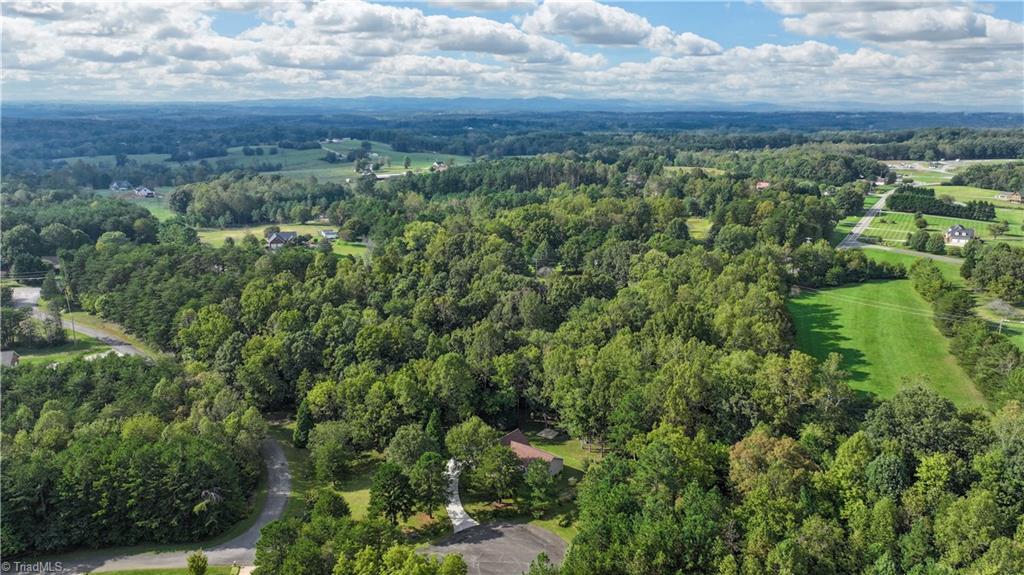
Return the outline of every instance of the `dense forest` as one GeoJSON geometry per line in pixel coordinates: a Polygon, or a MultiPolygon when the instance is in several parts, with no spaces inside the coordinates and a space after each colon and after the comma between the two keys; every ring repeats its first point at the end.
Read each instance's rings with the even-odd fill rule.
{"type": "Polygon", "coordinates": [[[1010,192],[1024,192],[1024,162],[1010,162],[1006,163],[980,164],[971,165],[954,175],[950,183],[954,185],[965,185],[1010,192]]]}
{"type": "MultiPolygon", "coordinates": [[[[1020,350],[972,313],[972,296],[924,263],[907,270],[828,243],[840,219],[859,210],[871,180],[890,174],[875,152],[882,146],[968,146],[974,137],[1001,145],[1004,132],[950,129],[886,133],[640,134],[625,147],[614,144],[621,135],[574,135],[585,147],[529,158],[486,158],[441,172],[331,186],[236,170],[177,188],[168,201],[179,216],[158,224],[129,210],[130,203],[92,198],[86,189],[61,195],[24,178],[11,210],[19,220],[12,250],[61,253],[71,306],[111,320],[175,357],[150,366],[132,357],[70,362],[56,369],[22,366],[4,372],[3,487],[6,553],[131,542],[198,540],[241,516],[255,481],[264,414],[295,414],[294,445],[308,452],[318,487],[309,493],[306,514],[268,524],[255,550],[258,574],[466,573],[461,559],[432,560],[414,553],[399,525],[412,512],[434,513],[443,501],[445,460],[461,463],[467,488],[492,500],[511,499],[518,509],[542,512],[553,496],[547,473],[520,467],[498,432],[542,419],[602,452],[569,493],[574,510],[561,519],[579,531],[562,566],[536,561],[530,575],[703,573],[752,575],[764,573],[881,574],[1012,573],[1024,569],[1024,368],[1020,350]],[[961,410],[907,373],[906,390],[887,400],[852,391],[839,353],[818,359],[797,349],[787,298],[794,288],[832,286],[909,276],[951,343],[952,354],[986,396],[989,409],[961,410]],[[254,236],[217,247],[199,243],[192,226],[292,222],[324,214],[348,236],[373,238],[371,255],[361,259],[299,245],[268,252],[254,236]],[[354,474],[353,461],[368,453],[384,455],[371,481],[368,517],[355,519],[336,485],[354,474]],[[170,484],[132,481],[147,469],[187,485],[169,497],[170,484]],[[114,502],[158,499],[151,509],[106,507],[114,502]],[[102,219],[80,214],[85,201],[110,212],[102,219]],[[75,510],[47,517],[42,502],[75,510]],[[694,159],[709,169],[672,169],[694,159]]],[[[1020,248],[971,245],[965,251],[964,274],[972,286],[1015,302],[1024,296],[1020,248]]],[[[892,195],[910,202],[940,202],[917,188],[892,195]]],[[[273,140],[308,142],[302,122],[273,140]]],[[[5,153],[34,155],[16,136],[5,153]]],[[[235,145],[251,135],[238,133],[222,144],[235,145]]],[[[359,135],[388,142],[386,132],[359,135]]]]}
{"type": "Polygon", "coordinates": [[[2,383],[4,411],[1,423],[4,436],[2,490],[4,514],[2,547],[5,558],[23,553],[153,542],[198,541],[219,533],[251,511],[247,498],[260,474],[259,445],[266,431],[262,416],[221,380],[190,377],[170,361],[148,366],[142,359],[112,356],[90,362],[79,360],[56,366],[25,366],[5,372],[2,383]]]}

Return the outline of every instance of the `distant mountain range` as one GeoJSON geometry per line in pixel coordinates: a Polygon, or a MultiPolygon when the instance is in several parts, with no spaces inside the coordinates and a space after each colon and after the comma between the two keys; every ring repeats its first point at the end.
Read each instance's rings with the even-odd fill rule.
{"type": "Polygon", "coordinates": [[[788,112],[837,112],[958,113],[1006,113],[1024,116],[1024,109],[1013,106],[1000,109],[966,109],[954,106],[864,103],[860,102],[825,102],[818,104],[795,104],[783,106],[765,102],[736,103],[712,101],[643,101],[620,99],[564,99],[547,97],[527,98],[492,98],[462,97],[452,98],[374,97],[356,98],[264,99],[215,102],[142,102],[136,103],[91,101],[71,102],[42,102],[8,101],[1,104],[3,108],[16,111],[23,116],[27,106],[41,110],[64,110],[127,108],[152,108],[168,111],[179,109],[192,111],[245,110],[260,112],[272,109],[275,114],[345,113],[364,114],[415,113],[488,114],[534,112],[602,112],[625,113],[677,112],[736,112],[759,113],[788,112]]]}

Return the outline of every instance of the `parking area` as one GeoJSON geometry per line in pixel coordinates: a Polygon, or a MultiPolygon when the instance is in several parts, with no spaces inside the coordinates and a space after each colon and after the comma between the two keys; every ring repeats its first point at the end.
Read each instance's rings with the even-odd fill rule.
{"type": "Polygon", "coordinates": [[[499,524],[482,525],[474,527],[448,537],[431,546],[424,548],[422,552],[430,555],[441,556],[453,553],[461,554],[468,566],[468,575],[518,575],[526,571],[535,557],[542,552],[547,554],[552,563],[560,564],[564,556],[567,546],[566,542],[553,533],[539,527],[522,524],[499,524]]]}

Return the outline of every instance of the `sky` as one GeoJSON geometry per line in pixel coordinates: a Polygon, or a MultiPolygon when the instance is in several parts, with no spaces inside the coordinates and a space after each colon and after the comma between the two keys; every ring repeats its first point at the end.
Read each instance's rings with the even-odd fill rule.
{"type": "Polygon", "coordinates": [[[5,2],[0,8],[2,31],[2,98],[6,101],[216,101],[279,98],[355,98],[367,96],[516,98],[552,97],[734,105],[764,103],[794,107],[927,108],[1024,110],[1024,2],[964,3],[908,0],[716,2],[622,2],[523,0],[433,0],[421,2],[366,2],[359,0],[327,0],[318,2],[5,2]]]}

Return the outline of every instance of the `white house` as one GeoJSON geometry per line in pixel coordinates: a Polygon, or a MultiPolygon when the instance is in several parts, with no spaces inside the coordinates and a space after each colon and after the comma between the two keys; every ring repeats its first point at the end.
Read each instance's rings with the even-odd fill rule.
{"type": "Polygon", "coordinates": [[[972,228],[967,228],[960,224],[957,224],[947,229],[944,235],[945,244],[953,246],[963,246],[975,237],[975,230],[972,228]]]}

